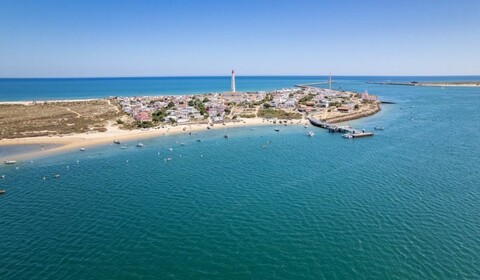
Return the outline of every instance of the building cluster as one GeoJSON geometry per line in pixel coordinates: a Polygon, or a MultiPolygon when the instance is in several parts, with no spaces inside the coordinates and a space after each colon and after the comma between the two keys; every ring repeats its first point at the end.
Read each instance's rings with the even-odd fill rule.
{"type": "Polygon", "coordinates": [[[246,108],[250,109],[259,106],[270,108],[277,108],[307,113],[325,110],[349,113],[364,102],[377,102],[377,97],[366,92],[359,94],[331,89],[331,78],[329,82],[329,89],[303,86],[297,88],[276,90],[271,92],[236,92],[235,83],[235,73],[232,69],[231,80],[231,91],[222,94],[216,93],[199,95],[169,96],[125,97],[118,97],[117,101],[124,112],[130,115],[138,122],[160,122],[181,124],[205,121],[220,122],[224,121],[234,107],[246,108]]]}

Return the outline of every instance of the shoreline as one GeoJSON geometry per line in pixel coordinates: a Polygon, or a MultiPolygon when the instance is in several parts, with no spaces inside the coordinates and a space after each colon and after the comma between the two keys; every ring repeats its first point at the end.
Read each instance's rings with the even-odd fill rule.
{"type": "MultiPolygon", "coordinates": [[[[4,160],[12,160],[21,161],[39,158],[64,152],[68,152],[99,145],[113,143],[114,140],[125,141],[132,141],[153,138],[161,136],[177,135],[183,133],[207,131],[208,124],[194,124],[190,125],[174,126],[155,129],[150,129],[145,131],[140,129],[130,130],[122,130],[118,129],[105,132],[93,133],[90,134],[84,133],[62,136],[48,136],[6,139],[0,140],[0,147],[23,145],[43,145],[52,144],[60,146],[49,149],[18,154],[11,156],[4,156],[0,157],[0,163],[3,165],[4,160]]],[[[257,118],[251,119],[242,119],[242,121],[225,123],[225,125],[217,124],[210,126],[211,130],[227,129],[239,127],[260,126],[272,126],[277,125],[270,121],[257,118]]],[[[305,122],[304,118],[303,119],[293,120],[295,123],[299,122],[303,125],[305,122]]]]}
{"type": "MultiPolygon", "coordinates": [[[[132,141],[179,134],[193,132],[208,131],[209,124],[189,124],[174,126],[166,126],[163,128],[153,128],[146,130],[139,129],[127,130],[122,130],[117,127],[110,126],[106,132],[86,133],[76,133],[69,135],[43,136],[19,138],[0,139],[0,147],[16,146],[23,145],[59,145],[53,148],[44,150],[27,152],[9,156],[0,156],[0,164],[3,165],[4,160],[11,160],[22,161],[40,158],[57,154],[64,152],[70,152],[81,148],[85,148],[112,143],[114,140],[125,141],[132,141]]],[[[280,125],[273,122],[273,120],[256,117],[257,118],[243,118],[234,122],[226,122],[225,125],[218,123],[210,127],[211,130],[227,129],[232,128],[262,126],[273,126],[280,125]]],[[[377,102],[376,108],[354,114],[332,117],[324,121],[331,123],[340,123],[364,118],[375,114],[381,110],[380,106],[377,102]]],[[[306,118],[300,119],[287,120],[294,123],[288,125],[311,125],[306,118]]]]}

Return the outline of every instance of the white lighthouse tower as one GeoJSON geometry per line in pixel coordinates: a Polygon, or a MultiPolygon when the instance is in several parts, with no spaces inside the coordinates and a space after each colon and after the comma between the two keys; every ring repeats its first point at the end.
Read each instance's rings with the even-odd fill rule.
{"type": "Polygon", "coordinates": [[[235,85],[235,72],[236,71],[232,70],[231,77],[231,92],[236,92],[235,85]]]}

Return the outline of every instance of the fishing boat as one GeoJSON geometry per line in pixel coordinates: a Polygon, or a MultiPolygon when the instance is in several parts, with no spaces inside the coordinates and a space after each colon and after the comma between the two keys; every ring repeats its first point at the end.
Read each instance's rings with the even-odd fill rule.
{"type": "Polygon", "coordinates": [[[305,134],[309,137],[311,137],[315,135],[316,134],[312,131],[309,131],[305,134]]]}
{"type": "Polygon", "coordinates": [[[6,191],[4,190],[0,190],[0,195],[2,195],[6,193],[6,191]]]}
{"type": "Polygon", "coordinates": [[[114,140],[113,143],[115,144],[119,144],[122,143],[118,140],[114,140]]]}
{"type": "Polygon", "coordinates": [[[4,164],[16,164],[16,161],[14,160],[8,160],[4,161],[4,164]]]}
{"type": "Polygon", "coordinates": [[[384,130],[384,127],[382,126],[375,126],[374,129],[377,130],[384,130]]]}
{"type": "Polygon", "coordinates": [[[86,151],[86,149],[85,148],[81,148],[78,150],[82,151],[86,151]]]}
{"type": "Polygon", "coordinates": [[[137,145],[136,146],[140,148],[140,147],[144,147],[144,144],[142,143],[137,143],[137,145]]]}

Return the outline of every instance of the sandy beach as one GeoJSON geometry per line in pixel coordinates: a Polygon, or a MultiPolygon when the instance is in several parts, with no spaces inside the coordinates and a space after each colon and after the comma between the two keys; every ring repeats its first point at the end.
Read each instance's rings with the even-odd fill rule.
{"type": "MultiPolygon", "coordinates": [[[[109,126],[107,132],[89,133],[84,133],[60,136],[42,137],[33,137],[10,139],[4,139],[0,140],[0,147],[16,145],[54,144],[59,146],[50,149],[31,152],[16,155],[8,158],[0,157],[0,162],[7,160],[15,160],[19,161],[32,159],[60,153],[98,145],[111,143],[115,140],[124,141],[129,141],[138,140],[168,135],[172,135],[184,133],[203,131],[207,131],[208,124],[193,124],[191,125],[169,126],[154,128],[147,130],[136,129],[132,130],[122,130],[115,126],[109,126]]],[[[214,130],[239,127],[252,126],[275,125],[272,121],[263,120],[262,118],[253,118],[249,119],[245,119],[235,122],[228,122],[224,124],[215,124],[209,127],[214,130]]],[[[296,125],[299,121],[303,124],[307,121],[303,120],[292,120],[296,125]]]]}

